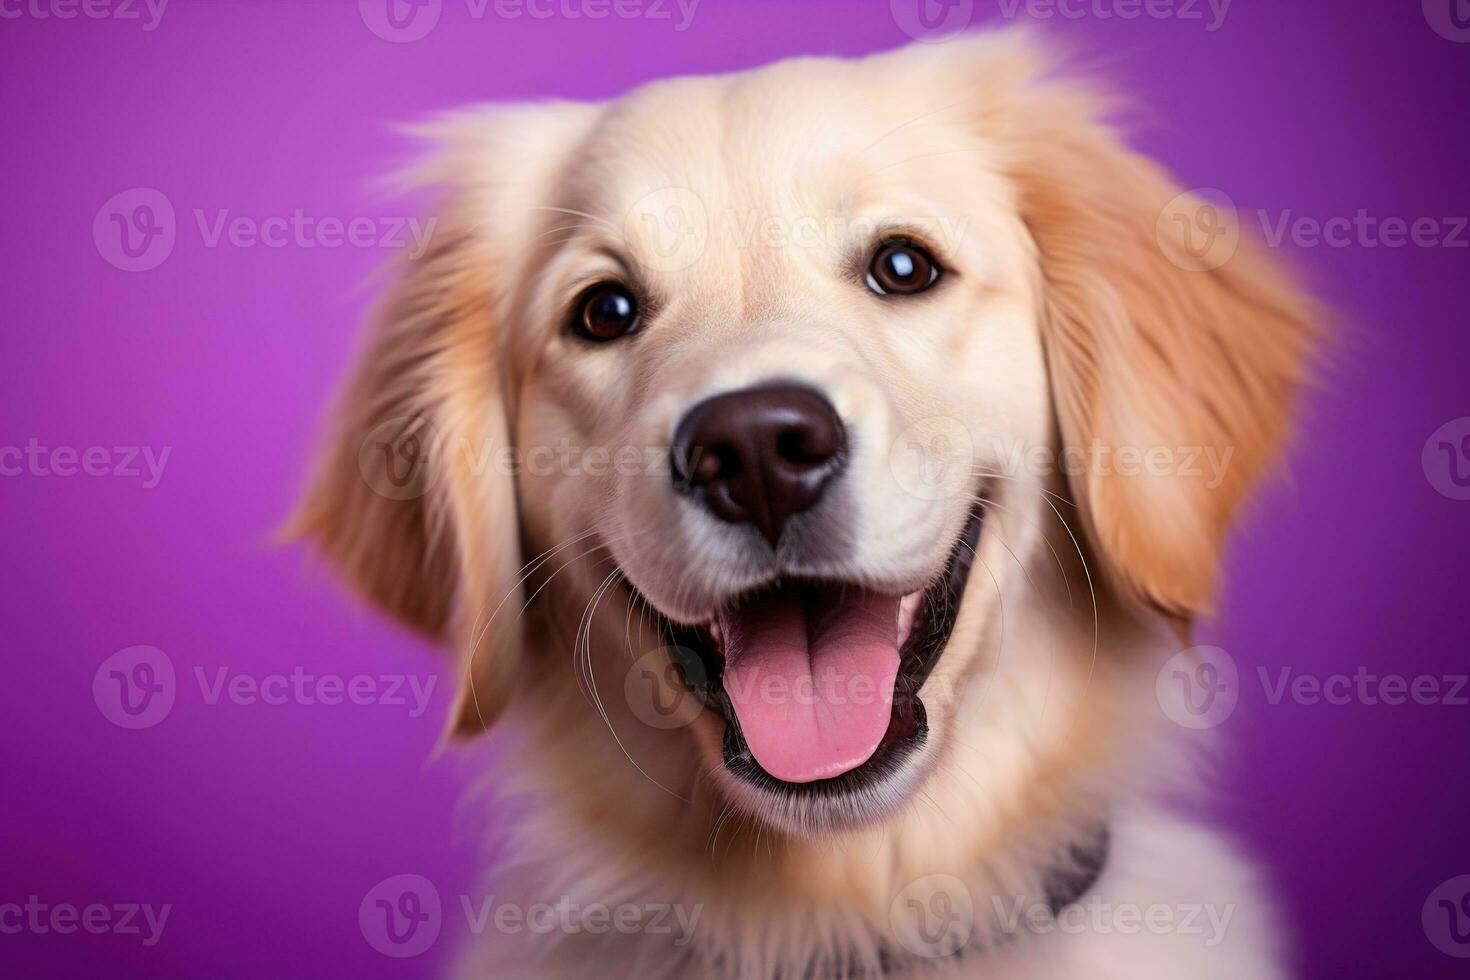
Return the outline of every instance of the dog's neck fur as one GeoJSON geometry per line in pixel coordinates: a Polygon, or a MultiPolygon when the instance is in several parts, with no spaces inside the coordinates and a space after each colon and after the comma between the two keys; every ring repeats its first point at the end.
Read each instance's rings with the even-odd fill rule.
{"type": "MultiPolygon", "coordinates": [[[[1037,915],[1054,916],[1085,899],[1108,864],[1111,836],[1107,822],[1018,829],[1011,839],[944,871],[921,875],[903,871],[894,853],[875,850],[872,843],[886,835],[824,846],[791,846],[747,832],[733,834],[727,851],[701,853],[670,864],[668,854],[625,855],[602,840],[584,840],[585,827],[566,835],[555,824],[539,819],[525,826],[514,852],[526,862],[520,872],[508,871],[505,883],[532,903],[570,896],[579,903],[642,906],[669,904],[702,909],[701,927],[681,946],[666,937],[639,937],[651,946],[649,978],[697,976],[735,980],[866,980],[924,975],[937,967],[982,959],[1036,939],[1028,932],[1037,915]],[[941,878],[938,895],[946,902],[964,894],[969,928],[914,948],[893,942],[894,915],[936,913],[934,894],[912,889],[926,878],[941,878]]],[[[550,976],[598,976],[598,937],[565,934],[535,953],[537,960],[557,964],[550,976]]],[[[688,839],[672,827],[669,840],[688,839]]]]}
{"type": "MultiPolygon", "coordinates": [[[[790,980],[864,980],[868,978],[900,977],[919,972],[943,962],[973,959],[1000,945],[1015,942],[1020,938],[1015,930],[1008,926],[983,936],[969,935],[965,941],[944,945],[936,943],[918,952],[882,941],[876,947],[876,963],[868,962],[853,948],[826,955],[789,972],[790,980]]],[[[1100,824],[1068,847],[1041,876],[1046,911],[1053,917],[1083,899],[1097,881],[1108,860],[1111,836],[1107,824],[1100,824]]],[[[690,955],[701,958],[704,971],[714,975],[736,977],[741,976],[738,966],[734,968],[718,959],[704,959],[696,946],[690,955]]],[[[773,975],[778,980],[788,980],[788,972],[773,975]]]]}
{"type": "MultiPolygon", "coordinates": [[[[838,958],[842,966],[814,965],[806,970],[802,980],[858,980],[862,978],[899,977],[933,966],[936,960],[957,961],[983,955],[987,949],[999,944],[1013,942],[1018,936],[1008,930],[985,938],[971,938],[949,950],[941,947],[925,949],[919,954],[885,944],[879,947],[877,968],[871,969],[853,965],[857,959],[849,952],[838,958]]],[[[1047,913],[1054,917],[1063,913],[1066,908],[1081,901],[1096,883],[1106,865],[1110,851],[1111,834],[1106,822],[1068,847],[1052,866],[1041,875],[1047,913]]]]}

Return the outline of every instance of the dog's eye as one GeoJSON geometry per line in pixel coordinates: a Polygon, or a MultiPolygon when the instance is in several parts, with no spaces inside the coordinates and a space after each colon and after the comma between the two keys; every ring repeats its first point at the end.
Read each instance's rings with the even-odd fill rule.
{"type": "Polygon", "coordinates": [[[636,300],[627,289],[615,283],[604,283],[592,287],[583,293],[577,304],[572,324],[573,331],[588,340],[606,342],[636,332],[641,323],[636,300]]]}
{"type": "Polygon", "coordinates": [[[926,290],[939,279],[942,271],[939,265],[924,248],[904,240],[889,240],[880,245],[870,263],[866,279],[868,287],[879,295],[900,294],[914,294],[926,290]]]}

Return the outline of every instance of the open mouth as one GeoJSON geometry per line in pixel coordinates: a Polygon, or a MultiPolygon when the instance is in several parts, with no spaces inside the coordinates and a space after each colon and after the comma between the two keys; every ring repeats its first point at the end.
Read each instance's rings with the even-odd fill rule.
{"type": "Polygon", "coordinates": [[[949,641],[973,562],[981,527],[981,512],[976,507],[950,554],[944,571],[923,590],[895,597],[836,580],[784,579],[732,598],[709,623],[690,627],[665,620],[662,627],[685,686],[724,721],[723,760],[730,775],[757,788],[785,795],[844,796],[877,785],[896,773],[928,737],[927,715],[919,693],[949,641]]]}

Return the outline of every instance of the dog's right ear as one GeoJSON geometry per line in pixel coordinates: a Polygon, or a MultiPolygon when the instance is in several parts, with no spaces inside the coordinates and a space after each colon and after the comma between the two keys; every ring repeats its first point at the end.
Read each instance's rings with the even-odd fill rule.
{"type": "Polygon", "coordinates": [[[1052,58],[1025,33],[978,38],[953,53],[983,67],[990,90],[972,112],[1014,189],[1016,204],[1035,251],[1040,320],[1062,461],[1085,536],[1117,594],[1135,605],[1186,623],[1212,611],[1226,540],[1252,489],[1279,457],[1299,391],[1309,382],[1325,314],[1276,257],[1241,232],[1237,221],[1182,188],[1159,166],[1130,148],[1107,121],[1109,102],[1089,86],[1058,75],[1052,58]]]}
{"type": "Polygon", "coordinates": [[[434,639],[446,638],[461,574],[446,485],[447,445],[440,421],[446,408],[439,381],[450,366],[442,362],[456,343],[455,334],[472,335],[474,322],[488,324],[487,299],[455,281],[456,254],[465,243],[437,241],[419,259],[407,260],[368,333],[368,341],[336,399],[325,441],[306,492],[286,527],[287,536],[309,539],[355,590],[398,621],[434,639]]]}
{"type": "Polygon", "coordinates": [[[448,186],[437,216],[419,225],[419,253],[404,256],[350,377],[341,390],[309,486],[283,533],[289,538],[308,538],[353,588],[392,617],[457,651],[458,693],[448,721],[452,734],[483,731],[502,711],[520,653],[520,530],[513,472],[495,463],[513,443],[507,349],[517,246],[533,236],[562,158],[591,120],[590,105],[553,104],[461,112],[417,131],[441,143],[442,150],[405,176],[407,184],[448,186]]]}

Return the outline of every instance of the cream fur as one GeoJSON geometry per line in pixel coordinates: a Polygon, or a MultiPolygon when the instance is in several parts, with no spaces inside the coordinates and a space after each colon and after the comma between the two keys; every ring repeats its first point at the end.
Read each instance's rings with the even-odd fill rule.
{"type": "Polygon", "coordinates": [[[1060,80],[1030,37],[1010,32],[848,61],[804,59],[730,77],[659,81],[606,106],[556,104],[468,109],[423,128],[443,148],[407,179],[446,187],[440,234],[429,253],[403,271],[339,409],[330,447],[295,521],[368,597],[457,650],[466,683],[451,726],[462,735],[495,725],[506,765],[497,785],[533,800],[495,890],[526,901],[675,902],[703,909],[692,943],[677,947],[658,935],[500,937],[466,954],[460,976],[802,977],[813,963],[876,969],[880,945],[894,946],[913,882],[960,881],[976,937],[1006,930],[1006,903],[1038,901],[1044,871],[1100,821],[1112,828],[1112,856],[1087,900],[1107,905],[1109,926],[1021,935],[962,960],[904,958],[903,972],[982,977],[1259,977],[1281,974],[1271,911],[1244,858],[1162,802],[1194,787],[1201,736],[1170,723],[1156,699],[1154,677],[1212,601],[1224,538],[1251,486],[1272,460],[1312,338],[1312,306],[1248,242],[1220,268],[1193,265],[1155,220],[1179,189],[1102,125],[1092,88],[1060,80]],[[978,557],[948,649],[924,689],[932,740],[862,827],[817,825],[807,811],[768,808],[722,774],[717,717],[669,731],[644,724],[627,673],[661,641],[608,576],[618,568],[664,613],[693,617],[772,570],[737,531],[687,507],[651,474],[496,473],[484,460],[497,447],[665,447],[682,410],[710,393],[791,376],[822,389],[864,440],[853,453],[840,513],[854,546],[841,560],[816,558],[796,544],[776,558],[788,573],[834,576],[906,593],[939,572],[981,486],[986,516],[978,557]],[[954,281],[905,305],[877,302],[844,270],[863,233],[893,225],[920,234],[940,252],[954,281]],[[1215,485],[1181,472],[1130,477],[1092,463],[1075,474],[1016,469],[1011,451],[1096,445],[1230,450],[1231,467],[1215,485]],[[577,287],[610,274],[636,277],[652,299],[652,322],[635,343],[588,350],[563,329],[577,287]],[[357,459],[366,434],[393,418],[430,435],[434,450],[423,495],[389,501],[363,487],[357,459]],[[889,450],[911,433],[969,442],[960,491],[928,499],[889,450]],[[1179,928],[1125,933],[1127,910],[1197,905],[1230,917],[1218,941],[1179,928]],[[670,253],[658,237],[674,206],[704,215],[670,253]],[[789,240],[808,218],[824,229],[812,242],[789,240]],[[751,241],[750,227],[789,233],[751,241]]]}

